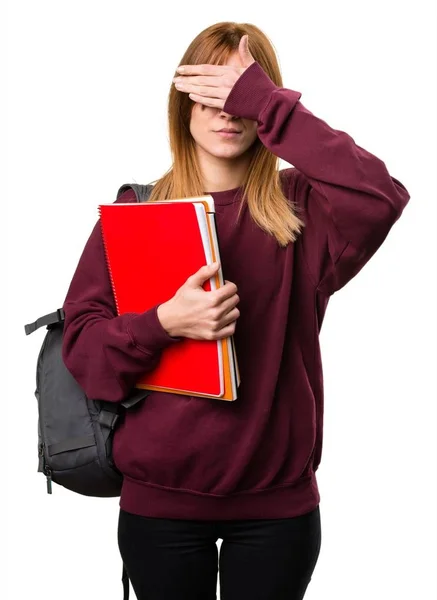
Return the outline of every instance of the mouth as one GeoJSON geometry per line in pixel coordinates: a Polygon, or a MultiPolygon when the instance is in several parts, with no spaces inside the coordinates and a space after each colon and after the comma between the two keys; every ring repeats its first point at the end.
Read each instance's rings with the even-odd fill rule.
{"type": "Polygon", "coordinates": [[[241,133],[241,130],[239,130],[235,128],[222,128],[216,132],[222,132],[237,133],[241,133]]]}
{"type": "Polygon", "coordinates": [[[231,129],[224,129],[214,132],[216,133],[222,137],[227,138],[235,138],[239,136],[242,132],[237,130],[231,129]]]}

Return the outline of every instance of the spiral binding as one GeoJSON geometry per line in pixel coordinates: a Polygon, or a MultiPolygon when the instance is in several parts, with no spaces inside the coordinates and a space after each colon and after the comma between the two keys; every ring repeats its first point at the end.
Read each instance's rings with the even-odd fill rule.
{"type": "Polygon", "coordinates": [[[102,219],[101,207],[99,204],[98,208],[99,218],[102,238],[104,249],[105,257],[112,288],[113,294],[114,299],[116,307],[117,315],[120,315],[119,305],[115,289],[115,286],[111,267],[109,257],[103,226],[102,219]]]}

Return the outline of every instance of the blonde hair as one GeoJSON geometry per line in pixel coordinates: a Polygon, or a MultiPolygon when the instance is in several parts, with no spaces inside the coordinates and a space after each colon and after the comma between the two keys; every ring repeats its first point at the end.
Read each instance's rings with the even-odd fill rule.
{"type": "MultiPolygon", "coordinates": [[[[279,159],[264,146],[257,137],[250,150],[252,157],[242,187],[243,191],[239,215],[246,201],[251,217],[259,227],[276,238],[281,247],[295,241],[305,223],[296,215],[300,208],[287,198],[282,191],[278,167],[279,159]]],[[[172,84],[169,94],[168,111],[169,141],[173,164],[163,177],[157,180],[148,201],[204,196],[203,181],[195,147],[195,142],[189,129],[191,111],[194,103],[187,94],[178,92],[172,84]]],[[[271,43],[263,32],[254,25],[245,23],[221,22],[208,27],[195,38],[188,47],[179,64],[225,64],[231,54],[238,50],[239,43],[244,34],[248,34],[250,53],[277,86],[283,87],[282,78],[275,52],[271,43]]]]}

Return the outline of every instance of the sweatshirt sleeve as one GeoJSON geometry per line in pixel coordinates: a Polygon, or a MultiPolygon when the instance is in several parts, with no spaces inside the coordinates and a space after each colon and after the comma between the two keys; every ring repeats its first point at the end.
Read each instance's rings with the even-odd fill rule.
{"type": "Polygon", "coordinates": [[[289,187],[289,198],[304,209],[305,228],[300,236],[306,263],[319,292],[329,296],[337,291],[356,275],[380,246],[410,199],[408,191],[400,181],[390,176],[383,161],[356,144],[350,135],[342,131],[334,129],[303,106],[300,92],[276,86],[256,61],[239,78],[232,89],[223,108],[230,114],[258,121],[257,135],[265,147],[278,157],[295,166],[293,183],[289,187]]]}
{"type": "MultiPolygon", "coordinates": [[[[62,349],[62,357],[66,366],[89,398],[116,402],[124,399],[141,375],[155,368],[159,362],[162,350],[181,339],[171,337],[162,326],[157,315],[158,305],[142,313],[127,313],[117,316],[116,308],[105,257],[100,221],[97,221],[84,248],[71,282],[63,306],[65,316],[62,349]]],[[[126,190],[116,202],[135,202],[135,197],[133,190],[126,190]]]]}

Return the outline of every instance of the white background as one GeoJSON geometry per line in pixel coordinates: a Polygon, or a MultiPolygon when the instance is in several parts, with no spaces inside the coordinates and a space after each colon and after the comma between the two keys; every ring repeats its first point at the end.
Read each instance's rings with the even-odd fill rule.
{"type": "Polygon", "coordinates": [[[276,47],[286,87],[302,92],[301,103],[333,127],[348,132],[356,143],[383,159],[390,173],[404,183],[413,198],[380,250],[359,275],[331,299],[321,334],[325,379],[325,421],[323,459],[317,475],[321,495],[322,547],[306,600],[435,599],[436,529],[436,105],[436,31],[432,3],[371,0],[361,4],[337,0],[257,4],[247,1],[148,3],[143,0],[75,0],[14,0],[9,3],[7,197],[2,192],[2,208],[7,207],[8,230],[2,218],[2,242],[7,291],[1,331],[7,333],[3,376],[2,447],[3,528],[2,545],[7,554],[7,577],[1,577],[1,595],[9,600],[122,599],[121,564],[116,539],[119,500],[84,498],[55,485],[52,497],[45,493],[45,477],[37,472],[37,405],[34,397],[36,360],[45,329],[26,338],[23,325],[61,306],[79,256],[97,218],[97,203],[114,201],[117,188],[125,182],[147,183],[161,176],[170,165],[166,116],[168,94],[174,70],[191,40],[203,29],[218,21],[250,22],[262,28],[276,47]]]}

